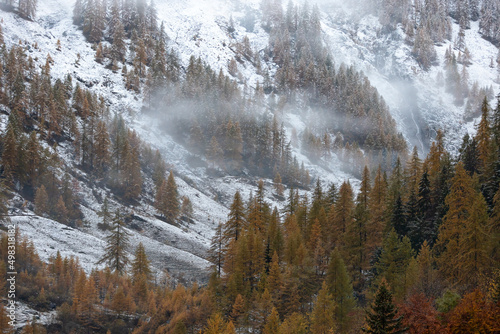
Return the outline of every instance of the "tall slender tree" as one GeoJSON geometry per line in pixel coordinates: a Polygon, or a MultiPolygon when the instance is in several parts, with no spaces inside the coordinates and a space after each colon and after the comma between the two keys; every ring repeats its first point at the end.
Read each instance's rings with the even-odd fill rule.
{"type": "Polygon", "coordinates": [[[113,220],[111,234],[106,237],[106,243],[105,252],[97,264],[105,263],[110,269],[122,276],[125,272],[129,262],[127,251],[129,244],[130,232],[125,230],[124,223],[118,211],[117,211],[113,220]]]}

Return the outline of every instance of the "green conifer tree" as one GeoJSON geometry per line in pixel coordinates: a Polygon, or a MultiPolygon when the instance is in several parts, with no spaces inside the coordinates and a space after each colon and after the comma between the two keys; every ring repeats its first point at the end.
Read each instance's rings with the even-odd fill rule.
{"type": "Polygon", "coordinates": [[[332,253],[325,280],[328,290],[336,304],[335,315],[336,322],[341,333],[344,332],[348,329],[349,322],[348,313],[354,308],[355,304],[352,285],[345,264],[337,247],[332,253]]]}
{"type": "Polygon", "coordinates": [[[386,283],[383,281],[378,290],[373,303],[371,306],[371,310],[367,311],[365,319],[366,323],[366,327],[362,328],[362,332],[373,334],[392,334],[405,333],[407,329],[402,326],[402,316],[398,316],[398,310],[393,303],[392,295],[388,288],[386,283]]]}

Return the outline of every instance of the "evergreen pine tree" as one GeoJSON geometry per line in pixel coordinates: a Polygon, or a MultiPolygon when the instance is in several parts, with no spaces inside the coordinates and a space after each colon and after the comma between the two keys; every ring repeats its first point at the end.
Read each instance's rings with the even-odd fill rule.
{"type": "MultiPolygon", "coordinates": [[[[367,224],[370,218],[370,214],[368,206],[369,202],[370,185],[369,172],[368,168],[365,166],[360,189],[356,201],[356,206],[354,210],[354,218],[346,228],[346,232],[344,238],[346,259],[349,264],[349,271],[353,278],[356,288],[361,288],[364,281],[363,270],[367,269],[369,253],[370,251],[367,244],[368,234],[367,224]]],[[[337,209],[338,205],[334,208],[337,209]]]]}
{"type": "Polygon", "coordinates": [[[402,316],[398,316],[398,311],[393,302],[392,295],[388,288],[386,283],[382,282],[376,294],[374,302],[371,306],[371,310],[366,313],[365,320],[367,326],[361,329],[366,333],[377,334],[390,334],[405,333],[407,329],[402,327],[402,316]]]}
{"type": "Polygon", "coordinates": [[[406,222],[405,207],[402,202],[401,196],[398,196],[393,206],[391,221],[391,227],[395,229],[396,233],[400,236],[404,236],[406,233],[406,222]]]}
{"type": "Polygon", "coordinates": [[[411,232],[410,237],[413,249],[419,249],[425,240],[428,244],[433,245],[437,236],[437,227],[434,222],[435,216],[434,218],[435,212],[432,204],[431,191],[431,187],[427,172],[426,170],[423,174],[419,184],[418,199],[418,220],[419,224],[418,229],[411,232]]]}
{"type": "Polygon", "coordinates": [[[413,257],[413,252],[410,241],[407,236],[400,240],[395,231],[393,229],[384,240],[382,251],[376,267],[380,277],[384,277],[388,284],[393,287],[394,293],[398,299],[404,297],[408,286],[407,268],[409,265],[413,257]]]}
{"type": "Polygon", "coordinates": [[[472,176],[479,171],[479,153],[477,147],[477,142],[475,137],[471,138],[468,133],[463,136],[462,146],[459,151],[460,153],[459,159],[463,162],[465,168],[471,177],[472,176]]]}

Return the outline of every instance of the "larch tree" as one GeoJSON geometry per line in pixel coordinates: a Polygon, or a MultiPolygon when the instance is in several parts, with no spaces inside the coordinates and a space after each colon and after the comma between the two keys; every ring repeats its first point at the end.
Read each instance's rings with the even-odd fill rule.
{"type": "Polygon", "coordinates": [[[170,171],[166,184],[165,193],[166,198],[165,199],[165,210],[166,208],[165,216],[169,222],[175,222],[179,215],[180,211],[179,195],[178,192],[177,187],[173,173],[173,171],[170,171]]]}
{"type": "Polygon", "coordinates": [[[225,240],[232,240],[230,239],[238,240],[239,237],[242,231],[246,226],[245,213],[245,208],[239,191],[237,191],[234,196],[233,201],[230,207],[230,212],[228,216],[228,221],[224,225],[223,230],[225,240]]]}
{"type": "Polygon", "coordinates": [[[328,289],[327,285],[324,281],[321,289],[318,293],[313,309],[311,313],[311,324],[310,329],[312,334],[325,334],[332,333],[336,326],[335,321],[335,310],[336,306],[334,301],[332,295],[328,293],[328,289]]]}
{"type": "Polygon", "coordinates": [[[238,122],[233,123],[230,121],[227,125],[225,131],[226,140],[226,144],[224,149],[227,160],[227,164],[230,170],[240,170],[242,163],[242,154],[243,144],[240,126],[238,122]]]}
{"type": "Polygon", "coordinates": [[[369,170],[367,166],[365,166],[359,192],[356,199],[356,206],[354,210],[354,219],[350,220],[350,224],[346,226],[346,231],[344,239],[345,245],[344,250],[345,256],[349,264],[349,271],[353,277],[356,285],[362,286],[363,276],[362,271],[367,268],[369,255],[367,245],[368,232],[367,225],[370,218],[369,203],[371,188],[369,170]]]}
{"type": "Polygon", "coordinates": [[[182,199],[182,203],[180,209],[180,211],[181,215],[187,218],[191,219],[193,215],[193,207],[191,201],[188,196],[183,196],[182,199]]]}
{"type": "Polygon", "coordinates": [[[333,240],[336,246],[342,245],[344,242],[344,235],[346,231],[348,226],[352,225],[354,208],[353,191],[351,186],[349,182],[343,182],[340,188],[339,193],[339,198],[335,206],[335,216],[333,230],[334,237],[333,240]]]}
{"type": "Polygon", "coordinates": [[[7,313],[4,305],[2,304],[4,303],[0,303],[0,329],[1,327],[0,333],[4,333],[6,334],[10,332],[11,328],[9,322],[11,322],[10,318],[7,315],[7,313]]]}
{"type": "Polygon", "coordinates": [[[166,181],[164,177],[157,183],[154,206],[163,216],[165,216],[166,208],[166,181]]]}
{"type": "Polygon", "coordinates": [[[226,243],[224,237],[223,231],[223,227],[222,223],[219,223],[212,238],[208,255],[209,255],[209,259],[213,264],[216,271],[219,277],[221,274],[221,270],[223,266],[224,262],[224,254],[226,247],[226,243]]]}
{"type": "Polygon", "coordinates": [[[147,256],[144,246],[141,241],[137,247],[135,253],[134,259],[132,262],[132,267],[131,269],[134,282],[137,281],[141,276],[146,278],[146,280],[150,280],[152,277],[152,271],[150,266],[150,262],[147,256]]]}
{"type": "Polygon", "coordinates": [[[0,180],[0,222],[9,220],[8,216],[7,197],[7,188],[5,184],[4,180],[0,180]]]}
{"type": "Polygon", "coordinates": [[[438,253],[437,261],[441,271],[445,278],[451,283],[455,283],[457,279],[461,276],[459,261],[457,254],[461,254],[460,241],[463,238],[464,228],[471,217],[471,212],[476,196],[476,192],[473,186],[473,181],[464,168],[461,161],[456,166],[455,175],[451,181],[451,186],[450,191],[446,198],[446,204],[449,208],[446,214],[443,218],[443,222],[439,229],[439,235],[434,250],[438,253]]]}
{"type": "Polygon", "coordinates": [[[54,207],[54,215],[57,221],[61,223],[66,224],[68,223],[68,211],[62,196],[59,196],[59,198],[54,207]]]}
{"type": "Polygon", "coordinates": [[[497,303],[494,303],[486,298],[486,297],[478,288],[472,292],[465,295],[458,305],[451,311],[447,328],[448,333],[493,333],[498,331],[500,319],[500,308],[497,303]]]}
{"type": "Polygon", "coordinates": [[[479,125],[478,123],[476,138],[478,149],[480,164],[479,170],[484,173],[487,167],[487,164],[489,160],[490,149],[491,135],[491,130],[489,118],[490,118],[489,113],[490,108],[489,106],[487,97],[485,96],[482,103],[481,110],[481,119],[479,125]]]}
{"type": "Polygon", "coordinates": [[[425,240],[422,245],[416,258],[417,266],[417,274],[416,279],[411,289],[417,293],[422,293],[429,297],[437,297],[441,287],[441,282],[438,271],[435,267],[435,260],[428,243],[425,240]]]}
{"type": "Polygon", "coordinates": [[[96,174],[100,176],[104,176],[104,174],[107,170],[108,166],[110,162],[110,153],[109,155],[110,141],[109,136],[106,125],[103,121],[99,121],[97,125],[95,136],[94,149],[95,149],[94,166],[96,174]]]}
{"type": "Polygon", "coordinates": [[[120,275],[124,274],[129,263],[129,260],[127,252],[129,245],[130,232],[126,231],[124,227],[124,223],[118,212],[116,212],[113,223],[111,234],[106,237],[106,242],[105,253],[97,263],[98,264],[105,263],[112,270],[120,275]]]}
{"type": "Polygon", "coordinates": [[[48,212],[49,208],[48,207],[49,202],[47,192],[45,186],[42,184],[37,190],[35,196],[35,213],[38,215],[42,215],[48,212]]]}
{"type": "Polygon", "coordinates": [[[155,206],[162,215],[166,218],[169,223],[175,223],[176,220],[180,213],[179,197],[175,180],[174,176],[172,171],[171,171],[167,180],[163,179],[163,181],[160,185],[156,192],[155,202],[155,206]]]}
{"type": "Polygon", "coordinates": [[[3,148],[2,153],[2,164],[4,168],[4,174],[9,181],[13,178],[17,176],[16,174],[18,162],[18,156],[20,148],[18,142],[18,138],[20,138],[19,121],[16,109],[14,109],[9,116],[7,127],[5,134],[2,139],[3,148]]]}
{"type": "Polygon", "coordinates": [[[340,331],[344,332],[348,329],[349,321],[348,314],[355,307],[355,302],[352,285],[345,264],[337,247],[332,253],[325,280],[328,290],[336,304],[335,315],[336,322],[340,331]]]}
{"type": "Polygon", "coordinates": [[[77,311],[79,321],[83,324],[86,328],[96,330],[99,325],[99,321],[100,313],[96,306],[98,299],[98,294],[96,288],[96,283],[91,275],[86,281],[83,290],[77,311]]]}
{"type": "Polygon", "coordinates": [[[140,77],[144,77],[146,73],[146,69],[145,65],[147,64],[147,55],[146,46],[143,39],[139,38],[135,55],[134,64],[135,71],[139,76],[140,77]]]}
{"type": "Polygon", "coordinates": [[[374,184],[370,192],[368,207],[370,214],[370,218],[367,225],[367,229],[369,232],[367,235],[367,241],[368,250],[371,251],[376,247],[381,245],[386,224],[386,208],[387,186],[386,179],[385,181],[380,165],[379,167],[374,182],[374,184]]]}
{"type": "Polygon", "coordinates": [[[219,144],[215,136],[213,136],[207,149],[207,157],[208,161],[212,164],[212,167],[218,166],[222,161],[223,157],[223,153],[224,153],[219,144]]]}
{"type": "Polygon", "coordinates": [[[111,55],[114,60],[122,62],[124,60],[126,52],[125,35],[125,33],[123,25],[121,21],[117,21],[116,25],[114,27],[114,31],[112,36],[113,40],[113,42],[111,48],[111,55]]]}
{"type": "Polygon", "coordinates": [[[107,226],[110,221],[111,221],[112,215],[110,211],[109,206],[108,198],[106,196],[101,207],[101,209],[97,214],[102,220],[102,224],[106,226],[107,226]]]}
{"type": "Polygon", "coordinates": [[[279,334],[279,330],[280,324],[279,315],[277,310],[274,306],[273,308],[266,320],[266,322],[262,333],[265,334],[279,334]]]}
{"type": "Polygon", "coordinates": [[[227,324],[219,313],[215,313],[208,319],[207,324],[203,332],[205,334],[217,334],[224,333],[225,329],[227,328],[227,324]]]}
{"type": "Polygon", "coordinates": [[[482,194],[477,193],[472,204],[470,215],[463,228],[463,231],[459,237],[459,253],[454,255],[457,257],[457,269],[459,273],[456,282],[458,286],[464,287],[472,289],[480,285],[485,279],[485,274],[491,263],[490,253],[488,248],[491,244],[489,241],[489,221],[486,202],[482,194]]]}
{"type": "Polygon", "coordinates": [[[123,198],[128,201],[132,201],[137,199],[141,193],[142,189],[143,180],[142,179],[138,148],[132,147],[129,145],[124,145],[124,155],[123,166],[120,172],[121,176],[121,189],[123,193],[123,198]]]}
{"type": "Polygon", "coordinates": [[[25,18],[30,20],[34,20],[36,15],[37,5],[38,0],[19,0],[18,10],[21,16],[25,18]]]}
{"type": "Polygon", "coordinates": [[[302,314],[298,313],[292,313],[289,317],[285,318],[280,327],[280,334],[304,334],[308,333],[308,322],[306,318],[302,314]]]}
{"type": "Polygon", "coordinates": [[[284,188],[283,186],[281,177],[279,172],[277,172],[274,179],[274,187],[278,196],[283,196],[284,192],[284,188]]]}
{"type": "Polygon", "coordinates": [[[423,294],[413,294],[408,299],[401,307],[400,313],[404,316],[402,324],[407,327],[410,334],[421,334],[442,333],[443,329],[439,318],[439,314],[432,304],[432,300],[423,294]]]}
{"type": "Polygon", "coordinates": [[[489,229],[488,233],[491,239],[490,240],[491,243],[490,248],[490,255],[493,263],[500,263],[500,244],[496,241],[500,240],[500,191],[497,191],[494,198],[494,205],[489,225],[489,229]]]}
{"type": "Polygon", "coordinates": [[[238,294],[236,297],[234,302],[232,308],[230,316],[231,320],[235,323],[238,323],[239,318],[244,316],[243,315],[245,314],[246,310],[245,300],[241,294],[238,294]]]}
{"type": "Polygon", "coordinates": [[[269,273],[267,279],[267,286],[271,294],[275,301],[279,301],[280,290],[283,284],[283,280],[281,272],[281,269],[279,265],[279,260],[276,251],[273,255],[269,270],[269,273]]]}
{"type": "Polygon", "coordinates": [[[418,183],[420,179],[421,172],[422,166],[422,162],[419,156],[417,147],[415,146],[413,149],[411,156],[407,164],[405,171],[406,180],[406,184],[409,189],[413,189],[417,193],[418,191],[418,183]]]}

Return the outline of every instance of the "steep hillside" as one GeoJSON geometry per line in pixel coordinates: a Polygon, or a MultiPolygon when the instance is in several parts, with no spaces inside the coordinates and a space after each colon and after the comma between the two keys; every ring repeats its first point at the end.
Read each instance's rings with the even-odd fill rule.
{"type": "MultiPolygon", "coordinates": [[[[95,51],[72,21],[72,12],[74,4],[70,1],[40,1],[36,18],[33,22],[24,20],[14,13],[4,12],[2,26],[6,46],[19,44],[28,46],[27,54],[41,67],[49,53],[53,61],[50,74],[53,80],[65,78],[69,74],[74,78],[75,82],[104,97],[111,114],[122,114],[130,128],[135,130],[142,140],[161,152],[167,164],[174,170],[180,195],[189,197],[193,204],[194,215],[191,223],[181,222],[179,226],[172,226],[155,218],[156,211],[151,205],[154,198],[146,196],[138,203],[131,206],[120,202],[117,198],[110,200],[110,208],[134,213],[127,225],[133,235],[130,252],[142,241],[154,265],[159,271],[167,270],[175,276],[191,280],[206,277],[209,263],[205,260],[208,247],[216,225],[226,220],[227,210],[235,191],[239,190],[245,198],[256,192],[258,178],[250,176],[215,176],[206,171],[206,163],[192,165],[196,157],[159,128],[155,116],[141,111],[142,95],[125,89],[121,74],[111,71],[95,61],[95,51]]],[[[59,251],[64,255],[73,255],[78,257],[85,269],[91,270],[102,255],[105,235],[97,226],[100,220],[96,213],[101,211],[103,197],[112,196],[109,188],[103,188],[88,182],[89,176],[77,167],[70,141],[57,144],[56,152],[62,160],[62,171],[71,171],[72,180],[78,184],[80,203],[83,214],[83,226],[74,229],[43,218],[38,222],[35,216],[14,218],[21,231],[32,239],[37,249],[43,249],[40,255],[47,260],[59,251]],[[88,240],[88,243],[72,242],[76,240],[88,240]]],[[[167,32],[182,61],[182,66],[186,67],[192,54],[200,56],[212,66],[227,71],[227,63],[234,55],[234,41],[244,35],[246,30],[236,22],[236,31],[231,38],[226,31],[232,9],[226,6],[224,12],[213,8],[211,1],[200,7],[184,2],[171,2],[158,5],[159,18],[164,20],[167,32]]],[[[340,162],[334,156],[320,167],[296,150],[295,154],[310,172],[313,179],[319,177],[326,183],[334,182],[338,184],[351,177],[340,170],[340,162]]],[[[305,128],[304,120],[292,114],[284,115],[288,139],[292,134],[292,127],[300,133],[305,128]]],[[[249,34],[254,48],[259,49],[266,45],[268,35],[256,24],[255,33],[249,34]]],[[[251,85],[263,80],[252,65],[240,69],[244,79],[251,85]]],[[[18,210],[25,199],[16,196],[12,202],[12,214],[33,215],[33,204],[18,210]]],[[[266,180],[266,199],[271,205],[281,207],[285,203],[274,195],[272,180],[266,180]]],[[[8,114],[2,114],[2,125],[5,130],[8,114]]],[[[235,23],[242,14],[235,13],[235,23]]],[[[257,13],[257,4],[252,4],[253,10],[257,13]]]]}
{"type": "MultiPolygon", "coordinates": [[[[42,66],[48,53],[55,63],[50,72],[53,78],[63,80],[68,73],[92,91],[104,96],[112,114],[120,113],[140,137],[162,153],[167,163],[175,169],[181,195],[187,195],[193,202],[194,218],[192,223],[180,228],[168,225],[153,219],[153,209],[146,201],[129,209],[146,221],[141,222],[142,238],[150,238],[160,243],[147,247],[152,252],[157,247],[166,249],[153,258],[158,268],[176,268],[171,262],[179,259],[174,250],[185,251],[197,257],[195,268],[204,268],[208,264],[199,258],[203,258],[216,224],[224,220],[234,191],[239,189],[246,197],[256,190],[255,178],[230,176],[220,177],[210,176],[203,167],[192,167],[193,155],[155,125],[155,115],[141,112],[142,96],[125,89],[122,77],[94,61],[95,51],[72,21],[73,1],[46,0],[39,3],[36,20],[29,22],[12,13],[4,12],[2,25],[6,44],[11,45],[26,41],[36,41],[37,48],[29,47],[27,54],[42,66]],[[169,254],[166,261],[162,253],[169,254]]],[[[399,128],[412,146],[416,145],[421,153],[426,152],[437,129],[444,129],[449,147],[457,150],[464,133],[474,131],[474,119],[464,120],[464,106],[456,106],[451,95],[435,81],[442,68],[445,50],[453,43],[449,42],[437,46],[438,61],[429,71],[423,71],[412,57],[410,47],[406,45],[404,32],[397,28],[391,35],[380,34],[381,25],[376,17],[355,15],[352,8],[334,4],[322,5],[322,28],[324,41],[338,63],[344,62],[364,71],[388,103],[399,128]]],[[[247,35],[253,49],[258,51],[266,48],[269,36],[261,26],[259,2],[247,2],[229,6],[225,3],[209,1],[183,2],[158,3],[158,19],[164,22],[170,45],[179,55],[182,67],[186,68],[192,55],[200,57],[213,67],[228,73],[228,65],[235,56],[237,42],[247,35]],[[227,32],[231,21],[235,31],[227,32]],[[248,27],[249,17],[256,20],[248,27]]],[[[491,59],[496,57],[497,48],[480,37],[477,22],[473,22],[470,30],[466,31],[466,43],[473,52],[469,73],[469,85],[477,81],[480,87],[491,86],[498,92],[497,73],[489,67],[491,59]]],[[[296,149],[294,153],[310,172],[313,178],[320,177],[323,181],[339,183],[350,177],[341,171],[341,165],[335,155],[318,166],[296,149]]],[[[84,182],[80,182],[85,200],[84,220],[87,225],[77,232],[102,237],[97,227],[96,213],[101,205],[84,182]]],[[[265,81],[251,62],[244,62],[238,65],[240,85],[252,88],[265,81]]],[[[309,122],[305,114],[297,115],[292,111],[282,115],[288,138],[292,137],[292,128],[300,136],[309,122]]],[[[68,169],[75,165],[68,145],[63,142],[58,151],[68,169]]],[[[68,242],[48,253],[47,258],[57,250],[68,252],[72,247],[75,254],[82,252],[79,245],[68,242]]],[[[46,246],[47,240],[26,227],[26,231],[38,246],[46,246]]],[[[83,261],[89,269],[103,251],[95,251],[95,255],[83,261]]],[[[284,204],[273,197],[270,186],[268,201],[279,207],[284,204]]],[[[271,62],[267,64],[271,77],[275,73],[277,66],[271,62]]],[[[106,189],[96,189],[97,193],[105,194],[106,189]]],[[[57,234],[47,229],[47,235],[57,234]]],[[[453,34],[459,28],[455,23],[453,34]]]]}
{"type": "MultiPolygon", "coordinates": [[[[414,45],[418,42],[405,25],[397,21],[390,29],[371,0],[359,6],[336,1],[325,1],[316,6],[291,2],[287,7],[279,1],[174,0],[158,2],[155,8],[143,1],[147,29],[122,13],[118,24],[112,15],[117,2],[97,1],[95,8],[107,3],[102,27],[97,29],[91,0],[39,0],[35,17],[28,19],[7,5],[0,8],[3,42],[0,82],[1,195],[6,197],[7,216],[34,245],[42,261],[53,264],[57,256],[77,258],[82,269],[90,276],[95,269],[107,270],[102,262],[111,228],[104,216],[115,213],[130,236],[129,259],[142,243],[151,262],[154,285],[173,286],[179,282],[208,284],[214,265],[213,245],[219,240],[217,226],[228,221],[236,192],[242,196],[247,216],[272,216],[276,224],[286,226],[288,238],[300,239],[309,247],[318,277],[325,274],[331,248],[318,246],[320,235],[334,232],[320,230],[319,220],[338,221],[343,209],[352,211],[344,219],[362,221],[364,212],[356,194],[368,191],[370,179],[381,188],[398,182],[392,171],[406,173],[403,181],[412,195],[391,189],[383,195],[397,198],[401,215],[410,215],[419,189],[421,162],[416,155],[407,159],[414,145],[421,157],[427,154],[439,130],[445,131],[444,148],[457,157],[464,134],[475,134],[481,115],[481,104],[485,95],[491,106],[500,89],[500,54],[493,38],[486,38],[478,20],[472,20],[467,30],[449,16],[451,38],[430,42],[436,57],[423,63],[414,45]],[[174,219],[160,201],[169,175],[174,176],[177,189],[174,219]],[[90,6],[77,16],[74,9],[83,4],[90,6]],[[347,198],[346,203],[334,203],[339,195],[347,198]],[[124,34],[118,47],[118,32],[124,34]],[[104,141],[104,153],[97,152],[104,141]]],[[[376,269],[361,268],[383,247],[380,230],[361,263],[355,287],[358,300],[364,305],[368,299],[365,289],[376,269]]],[[[378,210],[386,209],[385,197],[378,206],[370,202],[370,214],[379,215],[373,230],[387,220],[396,225],[398,219],[378,210]]],[[[428,166],[445,170],[451,162],[441,156],[429,158],[428,166]]],[[[437,211],[435,224],[441,223],[446,190],[439,190],[437,211]]],[[[274,259],[268,235],[266,254],[266,276],[274,259]]],[[[31,315],[34,302],[23,301],[22,313],[31,315]]],[[[494,191],[485,186],[486,203],[492,207],[494,191]]],[[[448,173],[440,186],[448,191],[452,173],[448,173]]],[[[54,322],[49,312],[42,315],[45,322],[54,322]]],[[[437,224],[430,233],[435,242],[437,237],[437,224]]],[[[433,174],[433,188],[442,179],[433,174]]],[[[334,233],[347,233],[345,227],[334,233]]]]}

